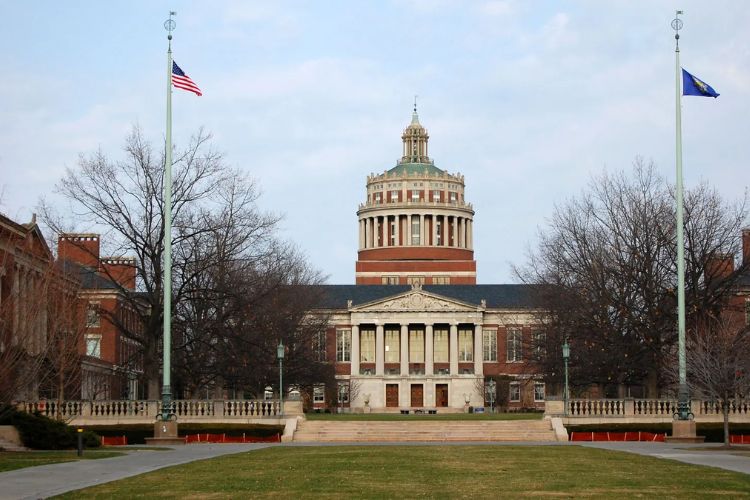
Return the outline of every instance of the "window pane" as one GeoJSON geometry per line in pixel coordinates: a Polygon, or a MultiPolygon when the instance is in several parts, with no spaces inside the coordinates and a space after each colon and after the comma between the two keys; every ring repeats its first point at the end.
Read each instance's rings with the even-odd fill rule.
{"type": "Polygon", "coordinates": [[[375,362],[375,330],[362,330],[360,334],[360,362],[375,362]]]}
{"type": "Polygon", "coordinates": [[[535,383],[534,386],[534,400],[537,401],[544,401],[545,397],[545,384],[543,383],[535,383]]]}
{"type": "Polygon", "coordinates": [[[466,329],[462,329],[458,331],[458,335],[459,361],[466,362],[473,361],[473,331],[466,329]]]}
{"type": "Polygon", "coordinates": [[[512,402],[516,402],[520,401],[520,384],[517,382],[511,382],[509,385],[509,400],[512,402]]]}
{"type": "Polygon", "coordinates": [[[420,329],[416,329],[409,332],[409,361],[413,363],[422,363],[425,361],[424,354],[424,331],[420,329]]]}
{"type": "Polygon", "coordinates": [[[520,329],[514,328],[508,330],[507,337],[507,361],[522,361],[522,333],[520,329]]]}
{"type": "Polygon", "coordinates": [[[385,332],[385,362],[390,363],[395,363],[400,361],[400,331],[396,329],[387,329],[385,332]]]}
{"type": "Polygon", "coordinates": [[[497,361],[497,332],[494,330],[483,330],[483,361],[497,361]]]}
{"type": "Polygon", "coordinates": [[[434,329],[434,362],[442,363],[449,362],[449,358],[448,329],[434,329]]]}
{"type": "Polygon", "coordinates": [[[342,362],[347,362],[351,361],[351,330],[337,330],[337,361],[342,362]]]}
{"type": "Polygon", "coordinates": [[[86,352],[87,356],[95,357],[100,359],[101,355],[100,346],[101,336],[97,335],[86,335],[86,352]]]}

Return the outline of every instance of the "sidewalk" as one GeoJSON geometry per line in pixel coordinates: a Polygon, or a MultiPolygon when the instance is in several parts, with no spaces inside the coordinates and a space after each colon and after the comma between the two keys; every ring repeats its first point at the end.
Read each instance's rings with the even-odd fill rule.
{"type": "Polygon", "coordinates": [[[721,443],[706,443],[690,444],[638,442],[575,442],[576,445],[612,450],[622,451],[665,459],[671,459],[690,464],[714,467],[746,474],[750,474],[750,446],[736,445],[732,447],[733,452],[741,451],[747,454],[743,456],[726,450],[721,450],[721,443]]]}
{"type": "MultiPolygon", "coordinates": [[[[76,461],[32,467],[0,473],[0,499],[39,499],[144,473],[166,467],[219,456],[266,448],[272,444],[209,444],[181,445],[165,451],[133,450],[123,456],[101,459],[76,461]]],[[[122,447],[122,451],[127,451],[128,447],[122,447]]]]}

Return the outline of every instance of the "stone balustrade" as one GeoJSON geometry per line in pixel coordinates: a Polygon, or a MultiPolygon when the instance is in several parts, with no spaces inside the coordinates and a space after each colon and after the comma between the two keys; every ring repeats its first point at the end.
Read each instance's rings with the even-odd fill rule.
{"type": "MultiPolygon", "coordinates": [[[[559,416],[567,419],[567,423],[576,423],[581,424],[611,422],[617,421],[622,423],[651,422],[667,422],[673,420],[674,416],[677,411],[678,403],[676,399],[640,399],[626,398],[604,399],[572,399],[568,401],[567,413],[564,401],[557,398],[549,398],[545,404],[545,415],[552,416],[559,416]]],[[[697,422],[720,422],[723,418],[722,408],[718,402],[703,400],[691,400],[691,410],[697,422]]],[[[738,399],[731,402],[729,409],[729,417],[732,422],[750,422],[750,402],[738,399]]]]}
{"type": "MultiPolygon", "coordinates": [[[[151,423],[161,414],[162,405],[161,401],[147,400],[105,400],[83,401],[64,401],[60,405],[55,401],[18,402],[17,409],[27,412],[36,412],[51,418],[60,418],[73,424],[84,425],[119,423],[151,423]]],[[[283,415],[279,400],[173,400],[174,411],[178,421],[216,423],[245,421],[259,419],[278,419],[302,415],[302,402],[298,400],[285,400],[283,415]]]]}

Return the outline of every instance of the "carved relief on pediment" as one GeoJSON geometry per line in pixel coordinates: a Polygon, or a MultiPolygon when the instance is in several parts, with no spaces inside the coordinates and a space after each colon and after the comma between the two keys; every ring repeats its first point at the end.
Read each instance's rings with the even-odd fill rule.
{"type": "Polygon", "coordinates": [[[444,300],[443,300],[421,293],[412,293],[407,295],[372,305],[373,309],[392,311],[438,311],[461,310],[469,309],[465,306],[444,300]]]}

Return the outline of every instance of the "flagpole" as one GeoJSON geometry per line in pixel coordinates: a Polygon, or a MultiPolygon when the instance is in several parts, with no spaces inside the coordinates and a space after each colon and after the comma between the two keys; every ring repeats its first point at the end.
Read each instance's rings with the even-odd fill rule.
{"type": "Polygon", "coordinates": [[[676,11],[676,16],[671,25],[675,31],[675,39],[676,43],[675,54],[676,142],[676,210],[677,266],[678,332],[678,364],[679,378],[678,401],[678,420],[688,420],[690,411],[689,392],[686,377],[685,314],[685,272],[684,249],[684,212],[683,189],[682,157],[681,110],[681,76],[679,40],[680,36],[678,32],[682,26],[682,21],[678,18],[682,11],[676,11]]]}
{"type": "Polygon", "coordinates": [[[163,421],[169,420],[174,413],[172,409],[171,378],[171,304],[172,282],[172,192],[172,67],[173,63],[171,47],[172,33],[176,23],[171,19],[175,12],[170,12],[170,19],[164,23],[168,33],[167,72],[166,132],[165,159],[164,192],[164,256],[163,265],[164,269],[163,302],[163,371],[162,408],[161,416],[163,421]]]}

